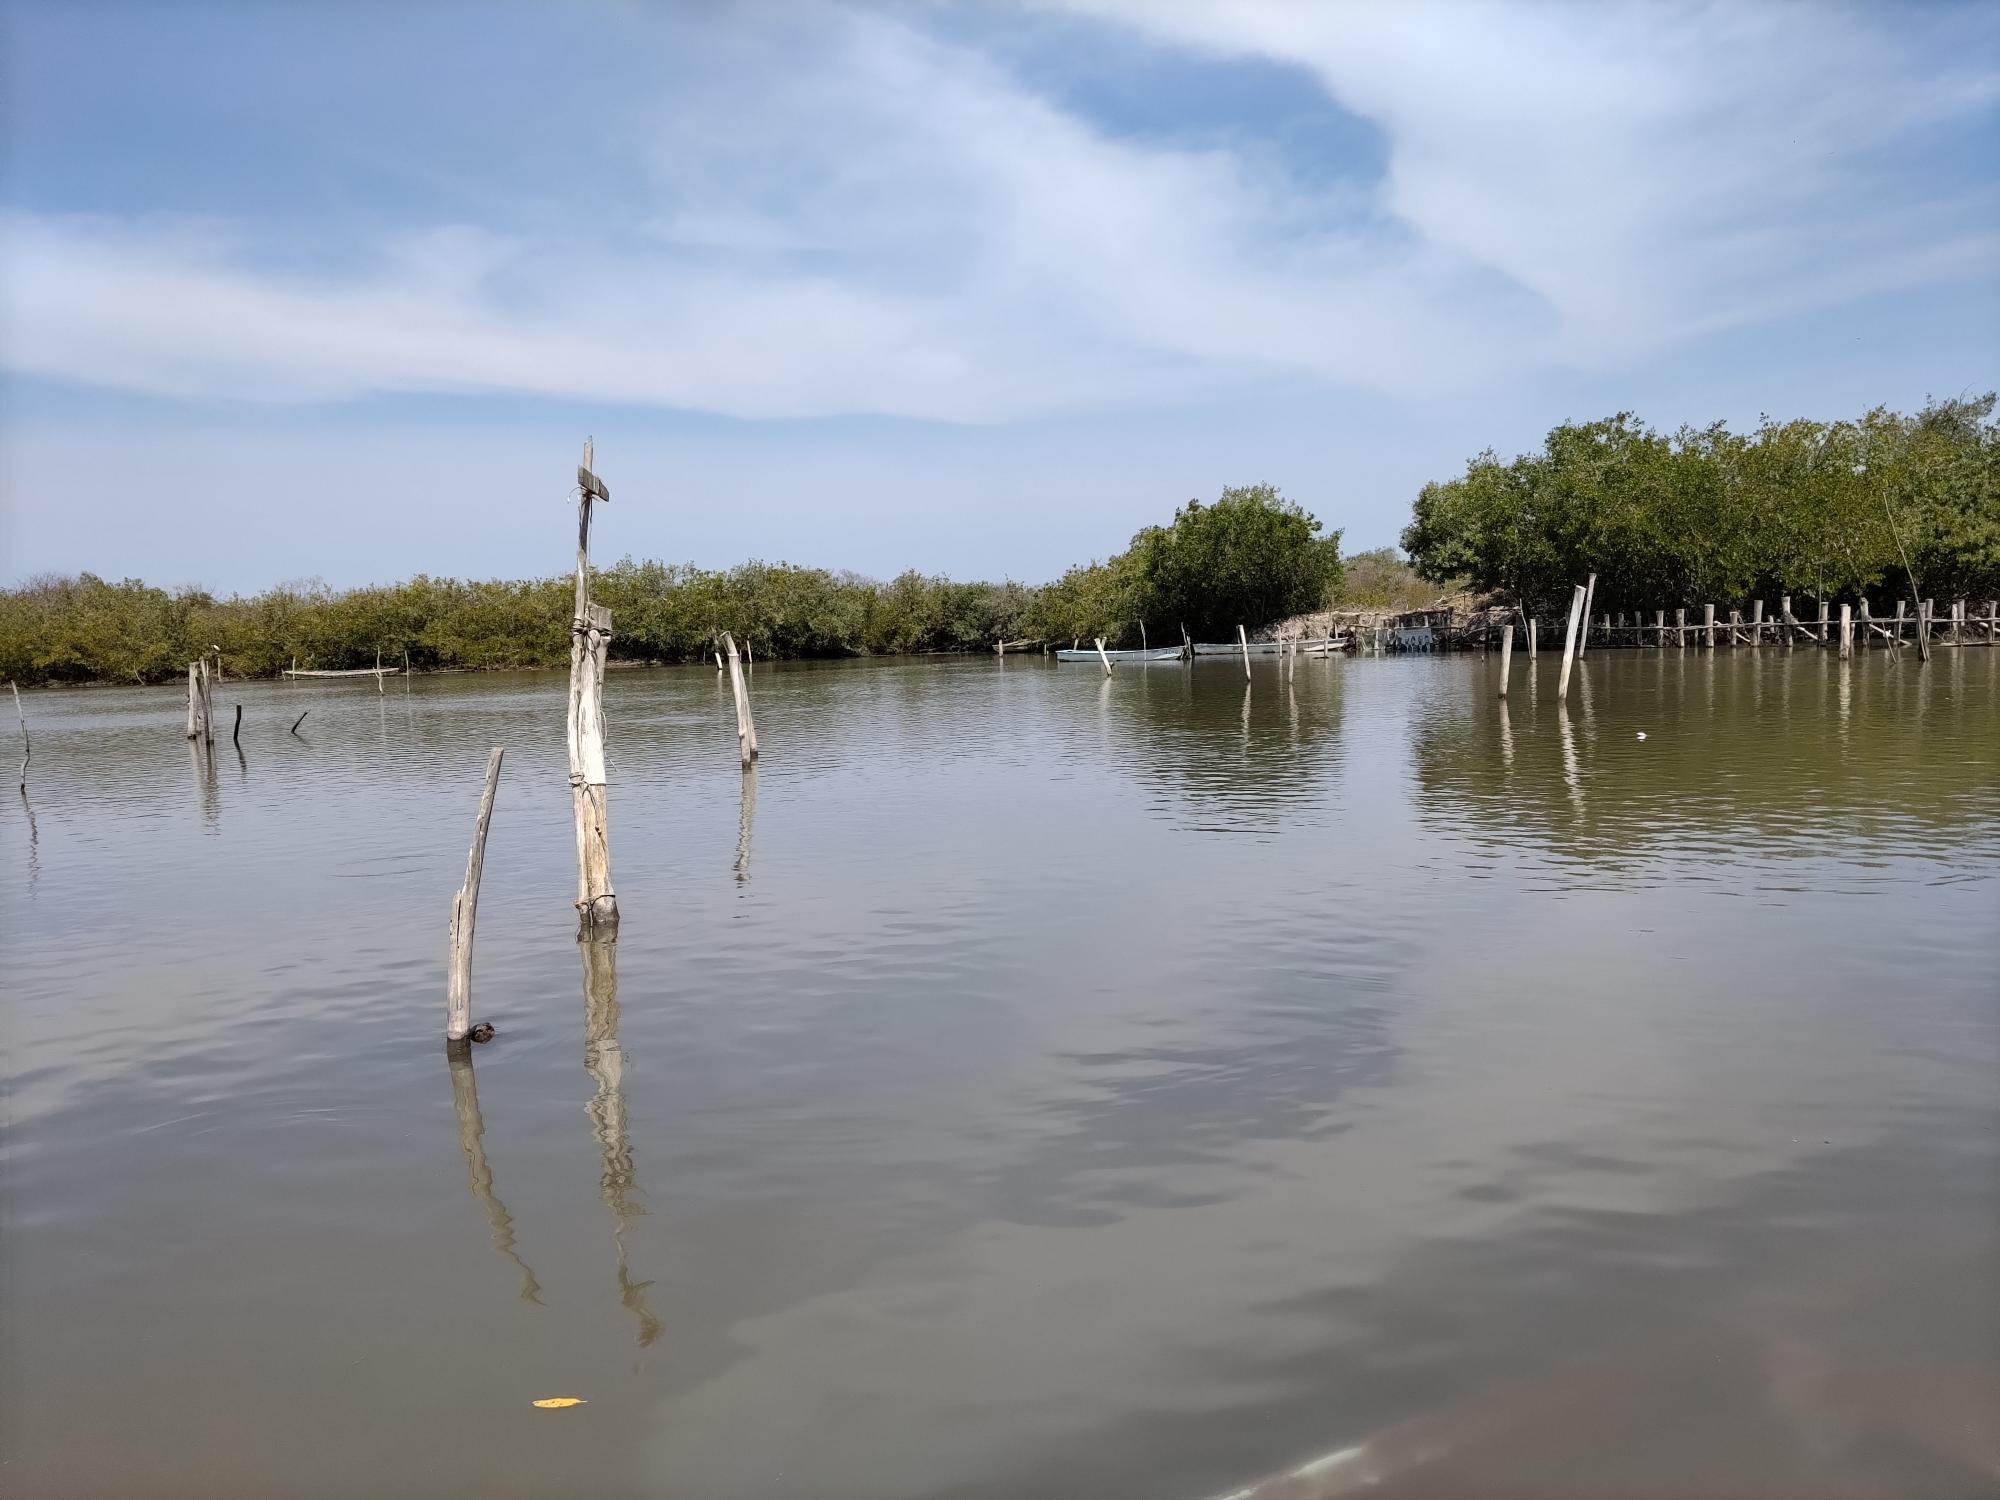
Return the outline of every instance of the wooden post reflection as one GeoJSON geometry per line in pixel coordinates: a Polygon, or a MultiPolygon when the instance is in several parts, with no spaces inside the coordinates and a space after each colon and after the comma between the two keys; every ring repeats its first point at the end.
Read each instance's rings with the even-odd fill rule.
{"type": "Polygon", "coordinates": [[[495,1249],[517,1269],[522,1279],[520,1299],[540,1305],[539,1284],[531,1268],[517,1255],[512,1217],[493,1189],[493,1175],[483,1147],[483,1120],[479,1106],[469,1044],[463,1041],[446,1044],[460,1148],[467,1162],[468,1190],[486,1217],[495,1249]]]}
{"type": "Polygon", "coordinates": [[[741,777],[741,795],[739,821],[739,832],[734,870],[737,884],[746,884],[749,878],[751,847],[754,817],[757,773],[754,766],[741,777]]]}
{"type": "Polygon", "coordinates": [[[652,1283],[631,1280],[624,1235],[629,1220],[645,1213],[635,1202],[636,1171],[628,1135],[622,1088],[623,1052],[618,1038],[619,1008],[617,994],[615,937],[601,929],[579,936],[578,945],[582,961],[585,1010],[584,1065],[597,1088],[585,1109],[601,1151],[600,1193],[613,1218],[619,1300],[637,1319],[639,1346],[651,1346],[662,1327],[645,1305],[644,1293],[652,1283]]]}

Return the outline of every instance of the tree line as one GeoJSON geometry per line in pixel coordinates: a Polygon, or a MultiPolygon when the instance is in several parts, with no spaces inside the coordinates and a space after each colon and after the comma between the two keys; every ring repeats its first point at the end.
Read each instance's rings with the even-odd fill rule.
{"type": "MultiPolygon", "coordinates": [[[[1143,618],[1177,642],[1179,625],[1220,638],[1326,603],[1340,576],[1338,533],[1321,537],[1321,523],[1267,485],[1227,490],[1211,505],[1189,502],[1169,525],[1145,528],[1117,558],[1072,569],[1051,585],[958,581],[909,571],[887,582],[817,568],[754,562],[719,571],[629,558],[592,573],[592,599],[613,611],[612,658],[640,663],[705,659],[723,629],[766,658],[989,650],[1001,639],[1136,638],[1143,618]]],[[[0,675],[25,683],[160,682],[184,676],[189,660],[218,650],[231,676],[271,676],[292,665],[326,670],[409,664],[419,670],[560,666],[568,661],[573,581],[568,576],[516,581],[474,581],[421,576],[396,584],[336,591],[318,583],[281,586],[255,595],[221,597],[196,587],[176,590],[85,575],[37,578],[0,593],[0,675]]]]}
{"type": "Polygon", "coordinates": [[[1718,424],[1661,435],[1629,414],[1553,429],[1540,451],[1503,461],[1490,450],[1470,460],[1462,477],[1424,485],[1401,541],[1418,571],[1433,579],[1455,574],[1532,609],[1564,609],[1573,585],[1596,573],[1595,609],[1642,609],[1781,596],[1850,600],[1881,590],[1943,599],[2000,597],[2000,428],[1992,393],[1973,399],[1933,400],[1913,416],[1878,407],[1853,421],[1770,420],[1744,435],[1718,424]]]}

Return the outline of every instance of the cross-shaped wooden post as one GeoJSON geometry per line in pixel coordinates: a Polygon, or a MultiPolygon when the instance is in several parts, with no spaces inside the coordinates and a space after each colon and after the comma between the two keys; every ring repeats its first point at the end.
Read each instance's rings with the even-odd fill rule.
{"type": "Polygon", "coordinates": [[[579,864],[579,894],[576,905],[585,928],[614,925],[619,917],[609,867],[602,685],[611,631],[610,611],[588,602],[588,541],[593,500],[609,503],[608,489],[593,471],[593,442],[587,437],[578,471],[579,517],[568,727],[568,745],[579,864]]]}

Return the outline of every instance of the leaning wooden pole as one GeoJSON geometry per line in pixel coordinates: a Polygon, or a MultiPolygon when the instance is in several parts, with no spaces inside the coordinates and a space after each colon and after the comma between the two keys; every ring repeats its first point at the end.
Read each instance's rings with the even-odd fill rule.
{"type": "Polygon", "coordinates": [[[454,896],[449,931],[446,1034],[447,1042],[463,1043],[471,1032],[471,965],[477,904],[484,854],[505,748],[495,746],[490,755],[464,882],[454,896]]]}
{"type": "Polygon", "coordinates": [[[1573,665],[1577,655],[1578,620],[1585,607],[1586,593],[1585,585],[1575,585],[1568,619],[1563,658],[1560,672],[1558,696],[1559,703],[1565,702],[1573,665]]]}
{"type": "Polygon", "coordinates": [[[1513,623],[1509,621],[1503,624],[1500,660],[1500,679],[1498,696],[1504,699],[1508,694],[1514,633],[1513,623]]]}
{"type": "Polygon", "coordinates": [[[727,659],[728,669],[735,705],[741,766],[746,771],[750,770],[758,758],[757,740],[747,686],[737,646],[731,633],[724,631],[721,637],[727,659]]]}
{"type": "Polygon", "coordinates": [[[1576,652],[1579,657],[1587,653],[1587,647],[1590,624],[1590,613],[1594,598],[1594,589],[1596,576],[1593,572],[1588,577],[1582,609],[1582,621],[1581,630],[1576,645],[1576,652]]]}
{"type": "Polygon", "coordinates": [[[20,724],[24,752],[19,775],[19,790],[25,792],[29,765],[31,757],[31,746],[17,683],[10,679],[10,688],[12,692],[20,724]]]}
{"type": "Polygon", "coordinates": [[[618,915],[609,862],[607,788],[602,688],[611,631],[611,611],[588,601],[588,541],[592,506],[595,501],[609,502],[608,489],[592,470],[593,443],[587,438],[577,476],[579,499],[570,689],[568,703],[568,746],[579,873],[576,907],[584,927],[616,924],[618,915]]]}
{"type": "Polygon", "coordinates": [[[1112,665],[1106,652],[1104,637],[1094,637],[1094,643],[1102,665],[1105,676],[1109,677],[1112,673],[1112,665]]]}
{"type": "Polygon", "coordinates": [[[1247,641],[1247,633],[1243,625],[1239,623],[1239,642],[1241,649],[1243,665],[1247,682],[1251,678],[1251,671],[1247,641]]]}

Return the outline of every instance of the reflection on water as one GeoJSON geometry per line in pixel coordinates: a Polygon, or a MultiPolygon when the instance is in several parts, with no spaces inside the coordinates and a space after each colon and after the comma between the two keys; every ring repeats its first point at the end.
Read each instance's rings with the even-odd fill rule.
{"type": "Polygon", "coordinates": [[[513,1219],[493,1188],[493,1174],[484,1149],[485,1127],[479,1104],[470,1044],[445,1044],[459,1145],[466,1162],[468,1191],[485,1215],[494,1247],[518,1272],[521,1279],[520,1300],[540,1303],[540,1286],[531,1268],[517,1254],[513,1219]]]}
{"type": "Polygon", "coordinates": [[[1031,658],[768,665],[756,680],[767,759],[739,774],[728,691],[707,669],[614,672],[608,681],[623,922],[616,943],[575,943],[562,678],[497,674],[407,681],[392,732],[373,681],[242,685],[252,777],[182,769],[179,693],[114,689],[38,699],[35,802],[0,805],[0,923],[6,966],[7,1197],[0,1425],[10,1495],[156,1494],[401,1493],[917,1497],[1486,1497],[1952,1497],[1994,1492],[2000,1399],[2000,998],[2000,650],[1834,662],[1821,652],[1591,651],[1558,705],[1555,657],[1524,660],[1503,702],[1492,657],[1241,659],[1102,670],[1031,658]],[[451,1122],[435,1075],[444,905],[462,874],[464,776],[500,743],[511,767],[486,858],[475,985],[499,1037],[451,1066],[451,1122]],[[499,1291],[466,1204],[468,1189],[506,1266],[499,1291]],[[589,1404],[549,1416],[526,1403],[559,1392],[589,1404]]]}
{"type": "Polygon", "coordinates": [[[635,1316],[638,1343],[649,1347],[659,1335],[660,1324],[646,1307],[644,1293],[653,1283],[631,1280],[625,1235],[629,1221],[646,1211],[634,1201],[637,1185],[633,1153],[627,1130],[623,1086],[624,1057],[618,1036],[619,1010],[616,967],[616,938],[601,936],[579,937],[584,993],[584,1065],[596,1088],[585,1109],[601,1153],[600,1194],[612,1217],[619,1303],[635,1316]]]}

